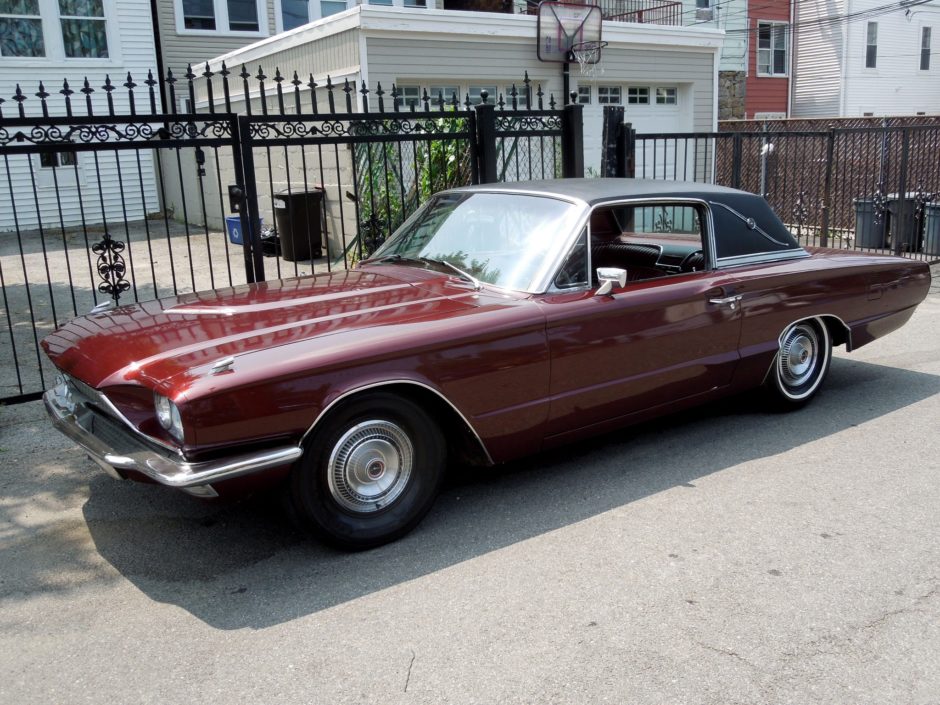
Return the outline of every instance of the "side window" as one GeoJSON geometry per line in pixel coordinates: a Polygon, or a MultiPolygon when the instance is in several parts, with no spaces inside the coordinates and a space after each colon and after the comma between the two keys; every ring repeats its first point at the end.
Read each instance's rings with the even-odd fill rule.
{"type": "Polygon", "coordinates": [[[627,270],[628,281],[639,281],[705,269],[703,214],[702,206],[691,204],[656,203],[648,205],[615,206],[595,209],[591,218],[591,268],[612,267],[627,270]]]}
{"type": "Polygon", "coordinates": [[[559,289],[570,289],[587,285],[588,281],[587,262],[587,230],[585,229],[581,234],[559,271],[554,282],[555,287],[559,289]]]}

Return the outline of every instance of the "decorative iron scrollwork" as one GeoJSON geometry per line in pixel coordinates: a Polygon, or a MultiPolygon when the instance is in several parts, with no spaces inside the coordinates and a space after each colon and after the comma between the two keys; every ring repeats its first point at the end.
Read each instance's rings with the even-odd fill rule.
{"type": "Polygon", "coordinates": [[[208,120],[204,122],[184,121],[153,123],[105,123],[64,126],[56,125],[37,125],[25,131],[0,127],[0,147],[12,143],[55,144],[64,143],[83,144],[167,140],[193,140],[201,137],[218,138],[227,138],[231,136],[230,124],[226,121],[208,120]]]}
{"type": "Polygon", "coordinates": [[[496,120],[497,131],[530,131],[553,130],[560,131],[562,126],[562,119],[560,115],[538,116],[520,116],[509,113],[507,114],[497,114],[496,120]]]}
{"type": "Polygon", "coordinates": [[[100,293],[111,296],[117,305],[121,294],[129,290],[131,285],[124,278],[126,271],[126,263],[121,253],[125,248],[125,242],[112,239],[109,233],[105,232],[103,239],[92,246],[92,251],[98,256],[97,265],[98,274],[104,280],[96,287],[100,293]]]}

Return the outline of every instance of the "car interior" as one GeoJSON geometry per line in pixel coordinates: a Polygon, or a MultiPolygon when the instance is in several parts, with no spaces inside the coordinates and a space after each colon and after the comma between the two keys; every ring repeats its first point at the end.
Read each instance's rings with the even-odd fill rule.
{"type": "MultiPolygon", "coordinates": [[[[614,268],[626,270],[628,283],[702,270],[706,264],[703,249],[703,219],[698,205],[661,203],[652,205],[621,205],[596,207],[592,212],[589,224],[591,267],[590,277],[593,285],[598,285],[596,270],[600,268],[614,268]]],[[[583,233],[555,281],[557,288],[569,288],[586,284],[586,241],[589,233],[583,233]]]]}

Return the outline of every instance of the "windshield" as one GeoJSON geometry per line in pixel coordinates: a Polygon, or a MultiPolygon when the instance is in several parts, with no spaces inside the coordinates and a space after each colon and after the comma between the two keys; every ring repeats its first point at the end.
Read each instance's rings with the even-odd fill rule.
{"type": "Polygon", "coordinates": [[[401,226],[391,238],[372,255],[371,262],[387,257],[394,261],[447,262],[480,281],[504,288],[533,293],[549,274],[569,241],[580,212],[576,205],[555,198],[505,193],[474,193],[458,192],[434,196],[423,209],[401,226]]]}

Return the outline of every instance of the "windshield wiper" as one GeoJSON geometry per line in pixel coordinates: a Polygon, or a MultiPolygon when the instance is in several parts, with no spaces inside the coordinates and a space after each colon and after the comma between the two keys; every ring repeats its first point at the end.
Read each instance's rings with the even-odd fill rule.
{"type": "Polygon", "coordinates": [[[380,258],[371,261],[372,264],[393,263],[404,263],[419,264],[425,266],[427,265],[427,261],[423,258],[406,257],[397,253],[384,256],[380,258]]]}
{"type": "Polygon", "coordinates": [[[447,260],[441,259],[435,259],[424,257],[420,257],[419,260],[429,263],[443,265],[451,270],[463,279],[471,284],[476,291],[482,290],[482,286],[481,282],[470,274],[457,267],[447,260]]]}

